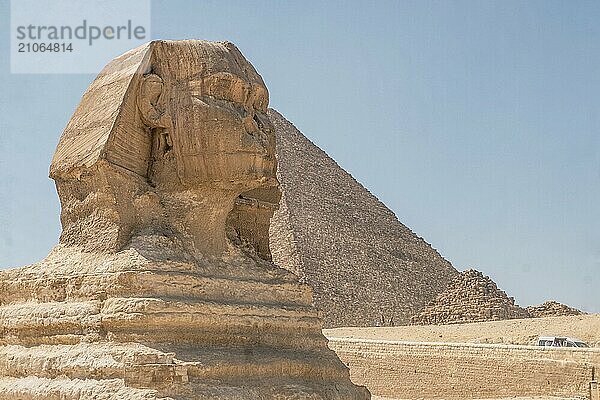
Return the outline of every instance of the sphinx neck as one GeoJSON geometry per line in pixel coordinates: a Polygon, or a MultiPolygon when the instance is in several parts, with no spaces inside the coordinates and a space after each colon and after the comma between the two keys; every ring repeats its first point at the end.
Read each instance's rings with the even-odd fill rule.
{"type": "Polygon", "coordinates": [[[220,257],[227,249],[226,222],[228,215],[233,208],[235,199],[238,195],[238,192],[216,189],[194,189],[165,195],[162,200],[168,222],[171,227],[182,240],[185,246],[196,256],[220,257]]]}

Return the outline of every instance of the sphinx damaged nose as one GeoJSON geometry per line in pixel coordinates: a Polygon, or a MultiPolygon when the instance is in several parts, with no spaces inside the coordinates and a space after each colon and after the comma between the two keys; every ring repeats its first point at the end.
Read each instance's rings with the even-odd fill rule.
{"type": "Polygon", "coordinates": [[[258,129],[246,129],[245,135],[243,135],[242,144],[244,151],[250,152],[261,155],[266,155],[268,152],[269,143],[268,139],[265,134],[258,129]]]}
{"type": "Polygon", "coordinates": [[[267,116],[263,113],[259,112],[255,112],[253,117],[258,126],[260,130],[268,134],[270,134],[274,133],[274,128],[271,122],[267,116]]]}
{"type": "Polygon", "coordinates": [[[274,145],[273,127],[266,115],[262,115],[251,107],[244,107],[242,121],[247,135],[243,141],[246,150],[267,156],[274,151],[274,145]]]}
{"type": "Polygon", "coordinates": [[[246,131],[250,134],[258,134],[260,130],[255,113],[251,112],[246,114],[246,115],[243,119],[244,126],[246,131]]]}

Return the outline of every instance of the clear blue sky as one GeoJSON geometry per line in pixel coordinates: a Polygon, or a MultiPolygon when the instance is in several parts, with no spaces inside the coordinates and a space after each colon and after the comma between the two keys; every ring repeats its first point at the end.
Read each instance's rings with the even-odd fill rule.
{"type": "MultiPolygon", "coordinates": [[[[551,298],[591,311],[600,312],[600,86],[600,1],[508,1],[489,1],[289,2],[153,1],[152,6],[152,38],[192,38],[234,41],[264,77],[271,92],[271,103],[396,213],[400,220],[429,242],[459,270],[474,267],[489,275],[522,305],[535,304],[551,298]]],[[[8,55],[9,34],[8,1],[0,1],[0,88],[0,267],[24,265],[43,258],[59,238],[59,204],[52,181],[47,178],[48,167],[59,136],[93,75],[10,75],[8,55]]]]}

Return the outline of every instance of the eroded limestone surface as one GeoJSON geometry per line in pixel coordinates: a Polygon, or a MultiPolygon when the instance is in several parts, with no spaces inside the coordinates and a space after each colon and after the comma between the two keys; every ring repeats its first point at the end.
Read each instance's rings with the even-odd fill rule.
{"type": "Polygon", "coordinates": [[[198,41],[156,41],[131,51],[110,62],[87,90],[61,138],[50,169],[61,200],[63,231],[59,243],[43,262],[0,273],[0,399],[369,399],[369,391],[350,382],[348,370],[327,346],[309,286],[300,283],[294,274],[271,263],[268,242],[269,220],[279,201],[273,128],[267,115],[268,93],[261,77],[233,44],[198,41]]]}

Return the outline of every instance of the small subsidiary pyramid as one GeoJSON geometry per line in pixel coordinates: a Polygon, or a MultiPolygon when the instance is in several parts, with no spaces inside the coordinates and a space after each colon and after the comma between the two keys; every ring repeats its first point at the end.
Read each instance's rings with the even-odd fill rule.
{"type": "Polygon", "coordinates": [[[411,323],[417,325],[444,324],[452,324],[510,319],[525,318],[529,316],[528,311],[515,304],[514,298],[508,297],[504,291],[500,290],[492,280],[478,271],[471,269],[460,273],[450,284],[447,290],[441,293],[421,312],[417,314],[411,319],[411,323]]]}
{"type": "Polygon", "coordinates": [[[275,127],[277,156],[279,165],[278,174],[282,192],[280,207],[271,221],[270,244],[274,262],[293,271],[314,289],[314,302],[323,314],[325,327],[389,325],[408,324],[411,316],[420,311],[448,286],[449,282],[459,273],[438,252],[399,221],[389,209],[279,113],[271,109],[268,114],[275,127]]]}
{"type": "Polygon", "coordinates": [[[585,313],[577,309],[555,301],[547,301],[542,304],[534,306],[528,306],[526,309],[532,318],[550,317],[557,316],[564,316],[581,315],[585,313]]]}

